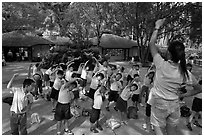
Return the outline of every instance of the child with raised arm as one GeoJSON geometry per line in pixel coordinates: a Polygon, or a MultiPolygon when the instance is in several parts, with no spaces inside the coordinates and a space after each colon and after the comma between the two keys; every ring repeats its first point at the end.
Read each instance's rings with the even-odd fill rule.
{"type": "MultiPolygon", "coordinates": [[[[120,81],[121,77],[122,79],[122,74],[120,73],[115,74],[117,75],[113,75],[110,81],[111,85],[110,83],[110,90],[109,94],[108,101],[106,108],[107,111],[110,111],[109,106],[110,106],[110,102],[115,101],[113,102],[117,102],[117,100],[121,91],[123,87],[122,88],[122,83],[120,81]]],[[[116,107],[114,105],[114,109],[117,111],[116,107]]]]}
{"type": "Polygon", "coordinates": [[[94,133],[98,133],[98,130],[95,128],[97,128],[101,131],[103,130],[102,126],[99,123],[100,116],[101,110],[102,105],[105,99],[106,86],[105,88],[105,86],[102,86],[98,87],[98,88],[94,94],[94,100],[91,113],[90,117],[90,121],[91,125],[90,131],[94,133]]]}
{"type": "Polygon", "coordinates": [[[61,87],[65,81],[63,78],[64,74],[64,72],[62,70],[58,70],[57,73],[57,75],[53,85],[52,90],[50,96],[52,103],[52,111],[55,112],[55,110],[58,98],[59,92],[59,91],[61,87]]]}
{"type": "Polygon", "coordinates": [[[68,120],[72,118],[72,116],[70,110],[70,106],[73,101],[74,97],[72,90],[77,87],[77,82],[75,81],[72,81],[64,83],[60,89],[58,98],[56,108],[55,116],[55,120],[57,120],[57,135],[60,135],[61,133],[62,123],[64,120],[64,134],[73,135],[73,132],[70,130],[68,126],[69,126],[68,120]]]}
{"type": "Polygon", "coordinates": [[[123,90],[118,99],[116,103],[116,108],[119,110],[120,114],[120,119],[121,123],[127,125],[127,122],[125,120],[127,116],[127,102],[131,97],[134,91],[138,89],[138,88],[137,84],[129,83],[123,90]]]}
{"type": "Polygon", "coordinates": [[[14,74],[7,86],[8,89],[14,94],[13,99],[13,101],[10,110],[10,120],[11,134],[13,135],[17,135],[21,134],[22,135],[26,135],[27,133],[27,116],[33,102],[33,97],[31,93],[34,90],[35,86],[35,81],[29,78],[26,78],[23,83],[22,87],[14,87],[12,86],[14,79],[20,74],[14,74]],[[17,121],[19,122],[16,122],[17,121]]]}

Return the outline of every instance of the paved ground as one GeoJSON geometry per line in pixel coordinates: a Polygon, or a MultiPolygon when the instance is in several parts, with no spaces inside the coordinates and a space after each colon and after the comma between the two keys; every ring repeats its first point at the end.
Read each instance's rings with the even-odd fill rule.
{"type": "MultiPolygon", "coordinates": [[[[30,135],[55,135],[56,133],[56,121],[53,120],[53,115],[51,112],[51,102],[45,101],[45,100],[41,98],[34,102],[32,111],[31,113],[37,112],[40,116],[41,120],[41,123],[32,125],[30,123],[30,116],[28,116],[28,131],[30,135]]],[[[21,86],[20,85],[27,74],[29,63],[8,63],[8,65],[2,68],[2,95],[3,97],[9,95],[9,91],[5,88],[8,82],[14,73],[20,73],[20,76],[13,83],[19,86],[21,86]]],[[[139,115],[139,119],[135,120],[129,120],[128,125],[126,126],[121,127],[115,130],[115,133],[119,135],[152,135],[155,133],[149,133],[142,129],[142,125],[144,122],[144,107],[140,107],[139,115]]],[[[75,134],[76,135],[83,135],[81,134],[89,135],[94,134],[89,131],[90,124],[89,123],[89,117],[80,117],[77,119],[72,118],[70,121],[70,127],[75,134]]],[[[6,135],[10,134],[9,117],[9,111],[10,107],[8,104],[2,103],[2,135],[6,135]]],[[[188,130],[185,125],[185,119],[183,118],[182,117],[178,126],[178,135],[198,135],[202,134],[202,130],[201,128],[193,127],[193,131],[192,132],[188,131],[188,130]]],[[[104,108],[102,114],[102,118],[101,122],[103,123],[112,116],[117,117],[118,114],[111,108],[110,112],[106,112],[104,108]]],[[[105,124],[103,124],[103,126],[104,130],[101,132],[96,135],[114,135],[114,132],[108,128],[107,129],[105,124]]],[[[202,69],[200,67],[196,67],[193,69],[193,73],[197,76],[201,76],[202,69]]],[[[82,108],[89,108],[90,104],[89,100],[85,102],[81,100],[80,104],[82,108]]],[[[192,101],[192,97],[190,98],[186,98],[187,106],[191,106],[192,101]]],[[[124,65],[126,69],[128,66],[126,63],[116,62],[118,64],[124,65]]],[[[142,77],[146,71],[146,68],[142,68],[142,77]]],[[[106,102],[105,101],[103,108],[106,104],[106,102]]],[[[131,105],[130,103],[129,101],[129,105],[131,105]]]]}

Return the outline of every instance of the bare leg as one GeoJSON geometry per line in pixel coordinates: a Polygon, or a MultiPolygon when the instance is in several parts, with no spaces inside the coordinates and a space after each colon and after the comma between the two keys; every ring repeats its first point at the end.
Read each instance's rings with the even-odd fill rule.
{"type": "Polygon", "coordinates": [[[62,121],[57,121],[57,134],[60,134],[61,133],[61,129],[62,121]]]}
{"type": "Polygon", "coordinates": [[[155,134],[158,135],[165,135],[165,127],[160,127],[154,126],[155,134]]]}
{"type": "Polygon", "coordinates": [[[167,135],[177,135],[177,126],[176,125],[172,126],[174,125],[168,125],[167,123],[166,132],[167,130],[167,135]]]}

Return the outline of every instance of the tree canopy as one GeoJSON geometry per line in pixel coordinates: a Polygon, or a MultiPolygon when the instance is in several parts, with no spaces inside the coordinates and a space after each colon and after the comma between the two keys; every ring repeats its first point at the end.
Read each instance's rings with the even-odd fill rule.
{"type": "Polygon", "coordinates": [[[127,36],[136,41],[139,48],[140,58],[145,61],[148,51],[148,43],[153,30],[155,21],[160,18],[167,18],[165,25],[161,31],[160,38],[165,38],[170,40],[177,39],[183,40],[185,42],[190,40],[198,44],[202,42],[202,2],[196,2],[195,3],[189,2],[187,3],[181,2],[112,2],[62,2],[2,2],[2,29],[3,33],[19,30],[30,31],[38,35],[42,35],[43,32],[48,31],[51,36],[54,35],[69,37],[77,47],[83,47],[88,45],[89,38],[97,37],[98,41],[97,45],[100,45],[100,41],[101,37],[104,33],[113,34],[120,36],[127,36]]]}

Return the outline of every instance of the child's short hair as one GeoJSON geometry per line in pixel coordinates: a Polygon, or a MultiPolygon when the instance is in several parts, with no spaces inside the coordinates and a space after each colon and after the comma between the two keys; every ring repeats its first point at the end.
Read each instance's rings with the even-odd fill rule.
{"type": "Polygon", "coordinates": [[[35,66],[38,67],[39,67],[40,63],[36,63],[35,66]]]}
{"type": "Polygon", "coordinates": [[[99,73],[95,76],[97,77],[100,76],[102,80],[103,78],[104,80],[104,74],[103,73],[99,73]]]}
{"type": "Polygon", "coordinates": [[[64,72],[62,70],[58,70],[57,73],[57,75],[64,75],[64,72]]]}
{"type": "Polygon", "coordinates": [[[135,83],[134,82],[131,86],[131,87],[134,86],[136,87],[136,91],[138,89],[138,85],[135,83]]]}
{"type": "Polygon", "coordinates": [[[132,77],[136,78],[134,77],[139,77],[139,74],[133,74],[135,75],[132,77]]]}
{"type": "Polygon", "coordinates": [[[139,64],[133,64],[134,67],[140,67],[139,64]]]}
{"type": "Polygon", "coordinates": [[[30,86],[32,84],[36,82],[32,79],[28,78],[29,79],[25,79],[23,83],[23,88],[27,87],[25,86],[30,86]]]}
{"type": "Polygon", "coordinates": [[[124,72],[125,69],[122,65],[121,70],[121,72],[124,72]]]}

